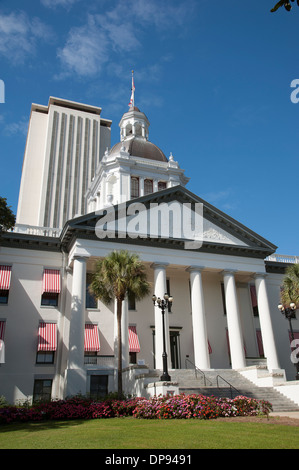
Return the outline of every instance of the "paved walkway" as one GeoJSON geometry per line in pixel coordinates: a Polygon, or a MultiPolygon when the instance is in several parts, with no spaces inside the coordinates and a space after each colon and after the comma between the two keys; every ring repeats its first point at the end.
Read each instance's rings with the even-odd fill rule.
{"type": "Polygon", "coordinates": [[[296,411],[292,412],[272,412],[268,415],[271,416],[281,416],[286,417],[299,419],[299,411],[296,411]]]}

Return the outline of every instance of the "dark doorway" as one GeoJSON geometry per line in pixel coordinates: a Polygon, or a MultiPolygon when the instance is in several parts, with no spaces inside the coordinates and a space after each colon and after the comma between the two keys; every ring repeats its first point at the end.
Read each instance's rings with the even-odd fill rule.
{"type": "Polygon", "coordinates": [[[96,399],[104,397],[108,394],[108,375],[91,375],[90,378],[90,396],[94,399],[96,399]]]}
{"type": "Polygon", "coordinates": [[[179,331],[170,331],[170,343],[171,363],[171,368],[176,369],[180,369],[181,366],[180,361],[180,335],[179,331]]]}

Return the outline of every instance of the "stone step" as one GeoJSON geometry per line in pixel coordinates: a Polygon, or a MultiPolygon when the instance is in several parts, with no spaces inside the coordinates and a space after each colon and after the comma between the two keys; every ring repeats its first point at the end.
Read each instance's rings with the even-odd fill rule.
{"type": "MultiPolygon", "coordinates": [[[[233,398],[239,395],[255,398],[261,400],[269,401],[273,407],[273,411],[299,411],[299,406],[276,390],[272,387],[259,387],[236,371],[228,369],[213,370],[205,371],[205,384],[204,381],[204,376],[198,373],[196,378],[194,370],[186,369],[176,369],[168,371],[172,382],[178,383],[180,393],[191,394],[196,393],[210,396],[211,395],[224,398],[233,398]],[[227,382],[235,388],[230,389],[227,382]]],[[[162,371],[154,371],[158,377],[162,374],[162,371]]],[[[265,368],[265,374],[268,372],[265,368]]]]}

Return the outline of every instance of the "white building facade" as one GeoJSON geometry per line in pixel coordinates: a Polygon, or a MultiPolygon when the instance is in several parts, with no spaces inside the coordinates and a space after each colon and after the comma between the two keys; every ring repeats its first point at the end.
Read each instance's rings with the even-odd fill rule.
{"type": "MultiPolygon", "coordinates": [[[[114,250],[125,249],[138,255],[145,265],[152,292],[161,297],[168,291],[174,298],[172,307],[165,312],[166,344],[169,371],[195,366],[202,371],[221,369],[249,370],[260,363],[266,365],[268,372],[293,381],[296,370],[290,359],[290,340],[288,324],[277,308],[285,267],[291,262],[299,262],[295,257],[281,260],[274,254],[277,247],[185,188],[188,179],[171,154],[168,159],[161,150],[149,141],[149,122],[145,114],[133,105],[120,121],[120,142],[110,149],[109,133],[111,121],[101,120],[99,108],[92,114],[92,107],[71,104],[63,113],[90,112],[88,128],[92,146],[82,148],[81,155],[57,142],[61,155],[49,163],[48,159],[54,151],[44,151],[54,141],[53,130],[46,131],[52,106],[54,126],[55,100],[51,101],[44,115],[44,132],[35,143],[43,150],[44,162],[36,169],[43,178],[42,188],[33,188],[30,194],[27,172],[36,165],[37,153],[27,150],[34,147],[34,125],[30,125],[25,154],[16,227],[14,231],[1,233],[0,250],[0,332],[1,338],[0,394],[11,402],[24,399],[57,398],[78,394],[105,393],[116,390],[115,372],[117,368],[115,305],[107,306],[93,299],[88,292],[88,285],[97,261],[114,250]],[[186,248],[187,237],[171,233],[166,237],[163,229],[163,217],[174,221],[173,209],[180,212],[184,205],[193,208],[197,203],[202,209],[202,244],[198,247],[186,248]],[[154,234],[146,225],[140,233],[140,210],[150,211],[152,207],[168,209],[166,213],[162,211],[162,221],[154,234]],[[80,184],[68,174],[68,161],[75,166],[77,155],[80,161],[80,184]],[[98,230],[107,219],[107,214],[113,215],[106,224],[107,234],[98,230]],[[81,200],[81,206],[71,207],[64,201],[81,200]],[[48,189],[58,199],[46,197],[48,189]],[[92,134],[91,129],[97,129],[98,134],[92,134]],[[33,217],[29,215],[31,202],[33,217]],[[50,168],[56,166],[54,174],[50,168]]],[[[146,365],[149,369],[162,370],[162,316],[149,297],[140,302],[127,298],[123,305],[123,366],[127,371],[131,364],[146,365]]],[[[66,125],[65,144],[72,134],[70,119],[66,125]]],[[[293,319],[294,332],[299,333],[298,318],[293,319]]],[[[67,105],[64,100],[58,100],[60,108],[67,105]]],[[[133,392],[128,384],[126,392],[133,392]]]]}

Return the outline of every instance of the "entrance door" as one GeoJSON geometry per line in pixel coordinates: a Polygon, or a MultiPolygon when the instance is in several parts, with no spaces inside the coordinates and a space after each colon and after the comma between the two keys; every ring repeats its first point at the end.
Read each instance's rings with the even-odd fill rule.
{"type": "Polygon", "coordinates": [[[171,363],[171,368],[174,369],[180,369],[181,364],[180,363],[180,345],[179,340],[180,336],[179,331],[170,331],[170,343],[171,363]]]}
{"type": "MultiPolygon", "coordinates": [[[[180,369],[181,367],[180,350],[180,334],[178,330],[170,330],[169,334],[170,344],[170,352],[171,368],[174,369],[180,369]]],[[[155,351],[155,332],[154,328],[152,332],[153,336],[153,366],[154,370],[156,368],[155,351]]],[[[168,356],[168,361],[169,359],[169,354],[168,356]]]]}

